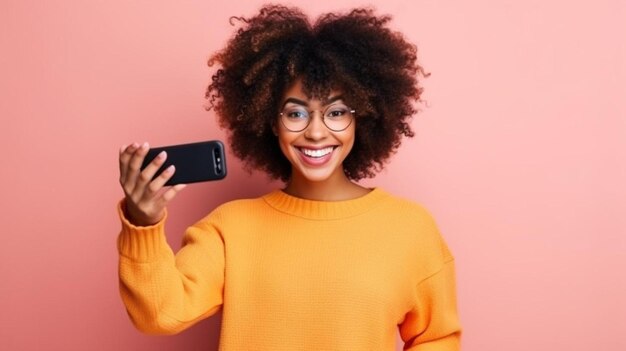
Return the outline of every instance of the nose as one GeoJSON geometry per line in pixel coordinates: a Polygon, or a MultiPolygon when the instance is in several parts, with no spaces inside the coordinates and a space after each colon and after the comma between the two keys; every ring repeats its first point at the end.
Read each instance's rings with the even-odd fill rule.
{"type": "Polygon", "coordinates": [[[323,121],[323,117],[322,113],[318,111],[313,111],[310,116],[311,120],[304,132],[304,136],[308,139],[313,140],[321,140],[325,138],[328,134],[328,130],[323,121]],[[316,115],[320,115],[317,118],[316,115]]]}

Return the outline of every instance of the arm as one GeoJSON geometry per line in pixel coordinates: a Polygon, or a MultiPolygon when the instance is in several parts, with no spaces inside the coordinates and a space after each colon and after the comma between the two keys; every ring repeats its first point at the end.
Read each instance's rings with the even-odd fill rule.
{"type": "Polygon", "coordinates": [[[221,234],[207,221],[202,221],[187,229],[181,250],[175,255],[167,243],[163,228],[166,215],[156,224],[143,227],[133,225],[125,217],[123,200],[118,206],[118,212],[122,221],[122,230],[118,237],[120,293],[129,315],[135,326],[141,331],[151,334],[172,334],[182,331],[202,319],[212,315],[220,309],[223,299],[224,271],[224,248],[221,234]]]}
{"type": "Polygon", "coordinates": [[[122,224],[122,230],[118,237],[120,290],[122,299],[133,322],[141,331],[153,334],[171,334],[176,333],[192,325],[199,320],[216,312],[221,307],[224,278],[224,247],[221,235],[208,218],[189,228],[185,236],[182,249],[175,256],[167,243],[163,228],[167,212],[166,206],[184,187],[183,183],[164,189],[164,185],[176,170],[172,165],[155,178],[153,177],[168,155],[163,151],[141,171],[141,166],[149,148],[148,144],[134,144],[122,147],[119,154],[120,182],[126,197],[117,205],[122,224]]]}
{"type": "Polygon", "coordinates": [[[437,272],[419,282],[415,289],[415,302],[413,308],[405,315],[405,319],[400,325],[400,335],[405,343],[404,350],[423,351],[456,351],[460,350],[461,327],[457,312],[454,259],[450,257],[437,272]]]}

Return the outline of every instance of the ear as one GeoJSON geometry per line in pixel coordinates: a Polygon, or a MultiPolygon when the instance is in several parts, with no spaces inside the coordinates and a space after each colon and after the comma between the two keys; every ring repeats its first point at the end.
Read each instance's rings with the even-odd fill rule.
{"type": "Polygon", "coordinates": [[[271,129],[274,135],[277,136],[278,136],[278,131],[276,123],[272,123],[271,125],[271,129]]]}

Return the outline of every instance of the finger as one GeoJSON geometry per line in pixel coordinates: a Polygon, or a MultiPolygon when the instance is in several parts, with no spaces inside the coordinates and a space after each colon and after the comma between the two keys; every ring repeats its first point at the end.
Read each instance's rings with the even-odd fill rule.
{"type": "Polygon", "coordinates": [[[144,183],[151,183],[156,173],[164,163],[167,157],[167,153],[165,151],[161,151],[141,172],[139,178],[139,182],[144,183]]]}
{"type": "Polygon", "coordinates": [[[166,191],[163,194],[160,199],[160,204],[164,207],[166,206],[168,202],[172,200],[175,196],[187,186],[187,184],[178,184],[176,185],[171,187],[166,191]]]}
{"type": "Polygon", "coordinates": [[[119,160],[120,178],[120,182],[123,186],[126,181],[128,170],[128,164],[133,152],[137,149],[139,145],[135,142],[130,145],[126,146],[122,146],[120,150],[119,160]]]}
{"type": "MultiPolygon", "coordinates": [[[[146,188],[141,197],[145,200],[148,200],[154,197],[156,193],[160,191],[168,180],[172,177],[175,172],[175,165],[171,165],[165,169],[160,175],[150,182],[150,183],[146,188]]],[[[160,168],[160,165],[157,166],[157,170],[159,166],[160,168]]],[[[150,177],[154,176],[152,174],[150,177]]]]}
{"type": "Polygon", "coordinates": [[[140,174],[140,170],[143,160],[149,149],[149,146],[147,142],[145,142],[135,150],[132,154],[132,156],[129,161],[126,179],[126,185],[129,190],[134,193],[138,184],[138,177],[140,174]]]}

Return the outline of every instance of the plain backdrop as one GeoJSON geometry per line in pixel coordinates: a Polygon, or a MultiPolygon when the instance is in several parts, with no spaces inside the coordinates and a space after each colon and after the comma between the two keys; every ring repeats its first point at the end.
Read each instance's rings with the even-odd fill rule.
{"type": "MultiPolygon", "coordinates": [[[[418,46],[419,60],[432,75],[424,82],[426,103],[413,120],[416,138],[406,140],[381,175],[362,184],[381,187],[425,205],[433,214],[457,261],[459,314],[464,328],[463,349],[468,351],[585,350],[626,350],[626,108],[626,2],[618,0],[572,1],[433,1],[323,1],[291,1],[315,18],[318,14],[369,4],[394,18],[390,25],[418,46]]],[[[117,153],[120,145],[136,141],[160,145],[224,138],[212,112],[205,111],[204,93],[213,71],[205,64],[209,56],[224,45],[235,29],[228,20],[231,15],[253,16],[262,1],[2,1],[0,15],[0,75],[2,239],[0,249],[0,350],[216,350],[219,336],[220,313],[177,336],[146,336],[133,329],[118,294],[116,237],[120,227],[114,206],[123,195],[118,183],[117,153]]],[[[191,185],[172,202],[167,226],[169,243],[177,250],[183,230],[225,200],[257,196],[282,185],[258,173],[247,174],[237,160],[229,154],[229,177],[221,182],[191,185]]]]}

